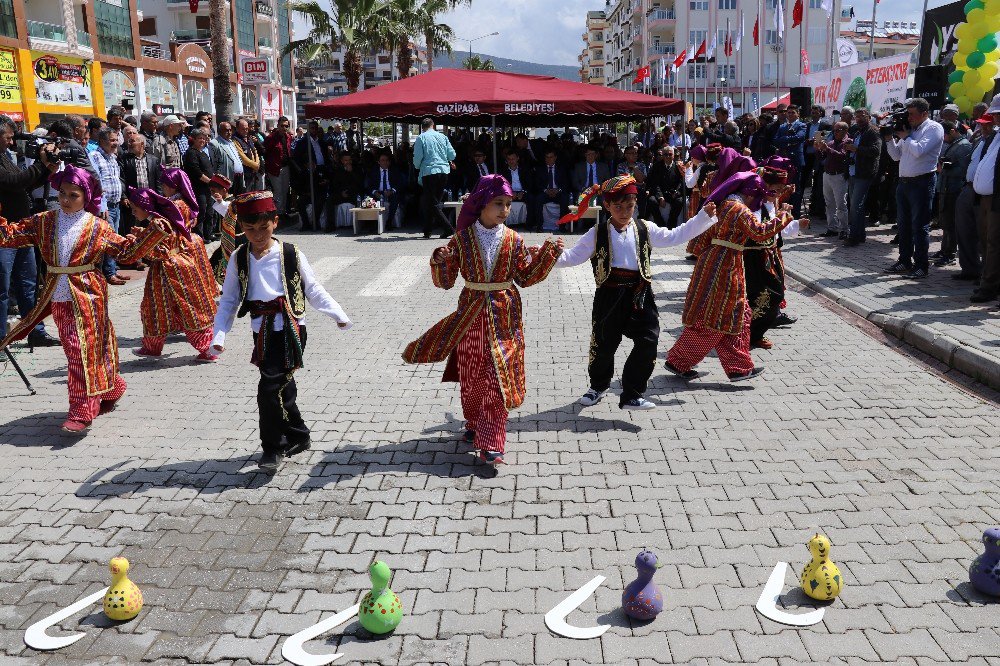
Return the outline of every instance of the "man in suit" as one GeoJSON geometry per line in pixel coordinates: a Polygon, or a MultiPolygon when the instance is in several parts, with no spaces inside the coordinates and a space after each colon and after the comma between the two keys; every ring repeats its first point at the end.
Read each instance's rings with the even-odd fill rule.
{"type": "MultiPolygon", "coordinates": [[[[146,137],[140,133],[131,133],[126,152],[120,160],[121,167],[120,174],[123,184],[127,187],[143,188],[147,187],[159,191],[160,162],[156,155],[145,150],[148,144],[146,137]]],[[[126,236],[135,224],[135,218],[129,206],[124,206],[122,210],[122,216],[119,233],[126,236]]]]}
{"type": "Polygon", "coordinates": [[[536,170],[534,188],[535,194],[533,198],[534,208],[534,230],[541,230],[544,223],[543,213],[546,205],[553,202],[559,206],[559,218],[568,213],[570,182],[568,175],[558,162],[557,150],[554,145],[546,148],[544,152],[544,164],[536,170]]]}
{"type": "Polygon", "coordinates": [[[403,199],[405,192],[405,177],[393,168],[391,154],[383,151],[378,158],[378,168],[371,171],[365,181],[365,191],[377,201],[383,201],[386,207],[386,219],[391,226],[396,226],[396,213],[403,199]]]}
{"type": "Polygon", "coordinates": [[[474,192],[478,184],[480,178],[485,175],[489,175],[493,172],[486,160],[486,155],[483,150],[476,148],[473,153],[473,162],[465,169],[465,189],[469,192],[474,192]]]}
{"type": "MultiPolygon", "coordinates": [[[[857,133],[853,140],[845,148],[849,155],[848,213],[849,233],[844,246],[852,247],[865,242],[865,220],[866,200],[870,187],[879,171],[879,162],[882,150],[882,142],[878,129],[872,126],[870,112],[863,108],[856,111],[855,118],[857,133]]],[[[964,170],[961,178],[964,186],[964,170]]]]}
{"type": "Polygon", "coordinates": [[[814,142],[817,134],[823,132],[832,134],[832,127],[825,115],[825,110],[822,106],[814,105],[811,110],[811,117],[806,126],[806,141],[804,145],[804,171],[802,181],[803,190],[807,185],[811,189],[808,212],[811,216],[825,217],[825,207],[822,183],[823,174],[822,165],[822,157],[818,155],[814,142]]]}
{"type": "Polygon", "coordinates": [[[518,154],[520,167],[527,172],[533,171],[542,161],[538,151],[529,140],[526,134],[522,133],[515,136],[516,149],[518,154]]]}
{"type": "Polygon", "coordinates": [[[651,166],[646,184],[646,188],[649,194],[648,203],[648,210],[652,215],[653,219],[663,226],[673,229],[683,220],[678,220],[683,208],[683,175],[675,159],[675,148],[668,146],[660,148],[658,155],[659,159],[651,166]]]}
{"type": "Polygon", "coordinates": [[[572,183],[574,195],[579,195],[593,185],[598,185],[608,180],[611,176],[608,166],[605,162],[599,162],[597,148],[592,145],[588,145],[585,151],[585,160],[575,165],[572,177],[572,183]]]}
{"type": "Polygon", "coordinates": [[[772,142],[778,155],[788,158],[796,170],[794,182],[790,181],[796,188],[790,202],[793,208],[793,216],[797,219],[800,215],[802,196],[802,175],[804,164],[804,154],[803,150],[806,136],[806,125],[799,120],[799,110],[797,106],[791,105],[785,110],[785,123],[779,126],[775,132],[772,142]]]}
{"type": "Polygon", "coordinates": [[[511,225],[526,223],[531,227],[532,221],[528,219],[528,206],[531,201],[533,182],[529,171],[520,164],[519,152],[515,147],[506,151],[505,157],[506,163],[497,171],[510,183],[514,194],[511,214],[509,219],[511,225]]]}
{"type": "Polygon", "coordinates": [[[292,144],[292,161],[299,176],[293,184],[300,202],[309,201],[311,196],[315,195],[316,203],[312,209],[312,219],[303,219],[303,230],[317,231],[321,230],[321,215],[326,206],[327,196],[330,181],[328,157],[324,148],[324,139],[317,121],[309,121],[307,133],[300,139],[292,144]]]}

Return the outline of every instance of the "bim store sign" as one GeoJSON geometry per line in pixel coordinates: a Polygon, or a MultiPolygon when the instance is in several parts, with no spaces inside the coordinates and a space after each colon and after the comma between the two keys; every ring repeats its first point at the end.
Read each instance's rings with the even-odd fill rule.
{"type": "Polygon", "coordinates": [[[90,65],[78,58],[36,51],[30,51],[33,68],[37,100],[40,105],[93,107],[90,65]]]}

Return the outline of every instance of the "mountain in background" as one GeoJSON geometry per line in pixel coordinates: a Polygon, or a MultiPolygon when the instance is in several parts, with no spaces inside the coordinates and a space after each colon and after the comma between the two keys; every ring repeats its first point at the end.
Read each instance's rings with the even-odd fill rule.
{"type": "MultiPolygon", "coordinates": [[[[579,67],[541,64],[503,58],[498,56],[473,52],[474,55],[479,55],[483,60],[488,59],[492,60],[497,71],[545,76],[549,76],[557,78],[576,82],[580,82],[579,67]]],[[[435,55],[434,60],[435,69],[439,68],[446,69],[461,69],[463,61],[468,57],[468,51],[456,50],[450,58],[447,54],[435,55]]]]}

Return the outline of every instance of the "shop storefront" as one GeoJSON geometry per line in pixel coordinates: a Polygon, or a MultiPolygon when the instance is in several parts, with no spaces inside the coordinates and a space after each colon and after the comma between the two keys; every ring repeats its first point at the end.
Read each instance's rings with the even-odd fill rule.
{"type": "Polygon", "coordinates": [[[160,115],[177,112],[179,105],[178,90],[176,84],[176,79],[172,76],[157,74],[147,74],[145,82],[145,107],[160,115]]]}
{"type": "Polygon", "coordinates": [[[106,69],[103,74],[104,102],[105,111],[111,107],[117,105],[123,106],[129,114],[136,113],[136,86],[134,73],[116,69],[106,69]]]}
{"type": "Polygon", "coordinates": [[[29,55],[34,83],[34,99],[29,101],[25,109],[29,119],[37,113],[38,121],[44,125],[72,113],[105,115],[103,85],[100,63],[74,57],[31,50],[29,55]]]}
{"type": "Polygon", "coordinates": [[[186,43],[177,48],[176,55],[176,62],[180,65],[182,85],[181,111],[186,115],[191,116],[200,111],[214,112],[214,101],[211,82],[213,71],[210,58],[204,48],[197,44],[191,43],[186,43]]]}

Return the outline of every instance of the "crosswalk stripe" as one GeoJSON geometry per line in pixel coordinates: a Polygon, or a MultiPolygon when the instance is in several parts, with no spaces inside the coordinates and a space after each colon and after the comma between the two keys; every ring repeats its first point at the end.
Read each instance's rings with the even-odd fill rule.
{"type": "MultiPolygon", "coordinates": [[[[691,264],[678,257],[670,257],[652,260],[652,266],[654,278],[654,292],[661,293],[685,292],[690,278],[691,264]]],[[[592,268],[588,262],[572,268],[557,269],[560,283],[559,288],[559,293],[565,295],[593,295],[596,288],[592,268]]]]}
{"type": "Polygon", "coordinates": [[[400,296],[406,294],[412,286],[422,279],[426,279],[430,284],[430,273],[428,265],[428,258],[425,254],[418,256],[402,256],[394,259],[370,282],[359,292],[359,296],[368,297],[400,296]]]}
{"type": "Polygon", "coordinates": [[[345,270],[359,259],[357,257],[323,257],[318,260],[312,265],[313,271],[317,280],[320,284],[324,284],[328,281],[335,275],[345,270]]]}

